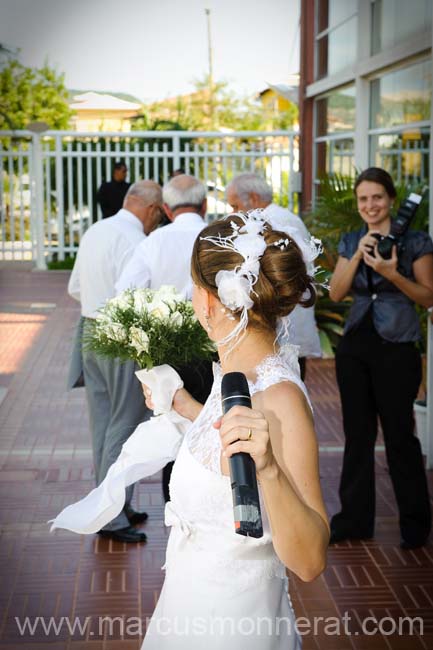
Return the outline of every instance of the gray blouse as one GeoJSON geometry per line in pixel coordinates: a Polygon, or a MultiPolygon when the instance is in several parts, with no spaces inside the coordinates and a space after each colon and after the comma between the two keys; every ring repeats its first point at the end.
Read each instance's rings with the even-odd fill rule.
{"type": "MultiPolygon", "coordinates": [[[[367,271],[367,266],[361,261],[359,265],[350,290],[354,300],[345,325],[344,334],[358,326],[366,315],[370,307],[373,321],[376,330],[383,339],[392,342],[406,342],[419,340],[421,336],[419,321],[415,308],[415,303],[403,293],[391,282],[378,273],[371,269],[371,291],[369,285],[367,271]]],[[[426,232],[409,230],[403,240],[403,245],[398,256],[398,271],[410,280],[415,281],[413,273],[413,262],[425,255],[433,253],[433,241],[426,232]]],[[[344,234],[339,242],[338,251],[340,256],[351,259],[357,249],[360,238],[366,234],[368,228],[364,226],[361,230],[344,234]]]]}

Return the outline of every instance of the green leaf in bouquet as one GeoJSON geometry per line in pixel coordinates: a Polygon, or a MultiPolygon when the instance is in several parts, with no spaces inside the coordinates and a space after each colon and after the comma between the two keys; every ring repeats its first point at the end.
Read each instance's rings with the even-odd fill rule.
{"type": "Polygon", "coordinates": [[[146,289],[127,290],[117,297],[108,301],[86,330],[85,347],[100,355],[125,361],[132,359],[142,368],[149,369],[155,366],[165,364],[180,366],[201,360],[210,360],[215,352],[215,346],[196,318],[191,302],[187,301],[171,287],[162,287],[157,291],[146,289]]]}

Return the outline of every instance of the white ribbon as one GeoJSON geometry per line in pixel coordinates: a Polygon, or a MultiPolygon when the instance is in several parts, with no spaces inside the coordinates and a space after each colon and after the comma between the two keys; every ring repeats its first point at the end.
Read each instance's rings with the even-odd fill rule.
{"type": "Polygon", "coordinates": [[[171,366],[164,364],[153,368],[150,370],[140,370],[135,373],[140,382],[149,387],[152,393],[152,399],[154,406],[154,416],[171,412],[171,407],[174,395],[177,390],[183,387],[183,383],[179,375],[171,366]]]}
{"type": "Polygon", "coordinates": [[[166,560],[161,570],[166,570],[175,554],[182,548],[188,539],[192,538],[194,532],[194,528],[192,524],[186,520],[182,518],[176,510],[172,502],[168,501],[165,506],[165,525],[172,528],[169,538],[166,551],[166,560]]]}
{"type": "Polygon", "coordinates": [[[186,537],[190,537],[193,532],[193,525],[189,522],[180,516],[174,507],[172,502],[168,501],[165,506],[165,525],[168,527],[178,527],[182,533],[186,537]]]}
{"type": "Polygon", "coordinates": [[[103,482],[85,497],[79,501],[66,507],[54,520],[50,520],[52,531],[57,528],[63,528],[81,534],[89,534],[97,532],[121,512],[125,499],[125,488],[141,479],[157,472],[169,462],[175,459],[184,435],[190,424],[189,420],[181,416],[170,408],[176,389],[183,387],[183,383],[177,372],[171,366],[163,365],[148,371],[139,371],[135,374],[152,389],[152,397],[155,407],[154,412],[160,414],[139,425],[123,446],[118,459],[110,468],[103,482]]]}

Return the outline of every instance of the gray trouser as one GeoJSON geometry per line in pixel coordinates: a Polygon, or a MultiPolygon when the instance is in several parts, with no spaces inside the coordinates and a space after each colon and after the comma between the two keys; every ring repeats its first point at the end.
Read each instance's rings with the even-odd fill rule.
{"type": "MultiPolygon", "coordinates": [[[[94,467],[97,486],[103,481],[111,465],[117,460],[123,444],[133,432],[138,424],[150,417],[150,411],[146,408],[140,382],[135,376],[134,371],[136,367],[133,361],[129,361],[121,364],[118,360],[104,358],[84,349],[83,354],[83,367],[92,438],[94,467]]],[[[120,514],[105,526],[104,530],[116,530],[127,527],[129,523],[123,509],[120,514]]],[[[126,506],[130,503],[132,496],[133,484],[126,489],[126,506]]]]}

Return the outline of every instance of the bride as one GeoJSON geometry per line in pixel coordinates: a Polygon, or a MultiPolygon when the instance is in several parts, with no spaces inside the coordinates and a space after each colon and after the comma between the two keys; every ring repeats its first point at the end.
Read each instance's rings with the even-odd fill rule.
{"type": "MultiPolygon", "coordinates": [[[[204,406],[196,401],[183,389],[176,391],[172,408],[192,422],[184,438],[174,466],[170,486],[170,500],[166,507],[166,524],[172,526],[167,548],[164,585],[141,650],[217,650],[232,650],[247,647],[251,650],[295,650],[301,647],[288,592],[286,567],[306,582],[313,580],[324,570],[329,536],[329,529],[319,481],[318,453],[310,402],[300,377],[296,350],[292,346],[278,347],[276,332],[281,321],[298,303],[308,308],[314,301],[314,289],[304,261],[309,248],[291,238],[285,229],[275,228],[259,210],[245,215],[235,215],[207,226],[196,241],[192,257],[193,305],[198,318],[217,345],[221,363],[215,365],[213,390],[204,406]],[[263,514],[264,536],[259,539],[237,535],[234,531],[232,499],[228,459],[236,452],[248,452],[255,461],[263,514]],[[237,406],[221,417],[221,377],[231,371],[243,372],[248,379],[253,409],[237,406]]],[[[153,407],[151,390],[144,386],[147,405],[153,407]]]]}

